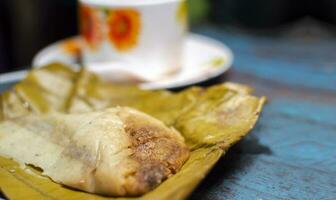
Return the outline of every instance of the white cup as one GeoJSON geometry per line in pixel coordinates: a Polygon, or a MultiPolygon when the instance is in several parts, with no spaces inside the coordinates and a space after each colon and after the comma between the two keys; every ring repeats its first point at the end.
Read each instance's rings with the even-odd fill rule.
{"type": "Polygon", "coordinates": [[[95,66],[103,66],[108,69],[114,66],[121,67],[140,75],[158,79],[164,76],[177,72],[181,67],[183,42],[187,29],[187,15],[186,0],[80,0],[80,24],[81,34],[84,39],[82,54],[82,58],[84,65],[94,70],[95,66]],[[108,63],[120,63],[118,65],[108,63]],[[96,65],[91,63],[99,63],[96,65]]]}

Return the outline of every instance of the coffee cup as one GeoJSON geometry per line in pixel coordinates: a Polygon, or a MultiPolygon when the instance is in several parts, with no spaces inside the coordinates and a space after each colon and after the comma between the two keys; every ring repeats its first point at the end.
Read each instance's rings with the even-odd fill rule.
{"type": "Polygon", "coordinates": [[[187,21],[187,9],[186,0],[79,0],[79,14],[80,32],[83,39],[82,50],[82,59],[83,65],[94,71],[103,66],[104,70],[117,69],[129,71],[140,76],[150,77],[154,80],[178,72],[182,65],[183,42],[188,28],[187,21]]]}

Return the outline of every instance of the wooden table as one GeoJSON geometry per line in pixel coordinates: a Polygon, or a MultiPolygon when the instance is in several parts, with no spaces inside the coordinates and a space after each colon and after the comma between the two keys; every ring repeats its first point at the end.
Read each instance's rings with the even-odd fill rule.
{"type": "Polygon", "coordinates": [[[235,59],[233,69],[219,81],[234,81],[248,84],[254,86],[258,95],[266,95],[269,99],[257,126],[251,134],[233,147],[225,157],[221,159],[214,169],[193,194],[190,199],[247,199],[298,199],[302,200],[327,199],[336,200],[336,38],[266,37],[254,36],[250,34],[232,33],[211,27],[202,27],[195,32],[215,38],[227,44],[234,51],[235,59]]]}
{"type": "Polygon", "coordinates": [[[237,200],[262,199],[298,199],[302,200],[325,199],[336,199],[336,39],[332,38],[271,37],[259,36],[234,32],[228,32],[221,29],[206,26],[193,31],[209,36],[224,42],[233,50],[235,57],[233,69],[215,81],[234,81],[248,84],[254,86],[258,95],[266,95],[269,101],[257,126],[251,134],[232,148],[220,161],[192,195],[190,199],[233,199],[237,200]]]}

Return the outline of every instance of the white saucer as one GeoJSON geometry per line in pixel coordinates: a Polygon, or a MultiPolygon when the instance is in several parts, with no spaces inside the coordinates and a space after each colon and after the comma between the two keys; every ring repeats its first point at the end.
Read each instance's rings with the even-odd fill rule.
{"type": "MultiPolygon", "coordinates": [[[[224,44],[213,39],[203,36],[195,34],[189,34],[185,40],[183,64],[182,69],[178,73],[163,80],[152,82],[139,83],[139,86],[144,89],[168,89],[181,87],[198,83],[205,81],[218,76],[224,73],[231,67],[233,60],[233,55],[231,50],[224,44]]],[[[77,69],[78,54],[69,52],[69,48],[65,48],[66,44],[71,44],[71,47],[74,47],[74,44],[78,44],[81,39],[78,37],[74,37],[69,39],[63,40],[50,45],[43,49],[33,58],[33,67],[40,67],[53,62],[59,62],[70,65],[77,69]]],[[[103,74],[103,72],[99,71],[97,73],[103,74]]]]}

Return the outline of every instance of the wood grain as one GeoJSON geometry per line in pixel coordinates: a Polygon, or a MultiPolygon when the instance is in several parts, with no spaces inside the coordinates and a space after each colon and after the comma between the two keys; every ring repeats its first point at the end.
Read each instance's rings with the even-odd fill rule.
{"type": "Polygon", "coordinates": [[[214,27],[203,27],[194,31],[221,40],[233,49],[235,60],[233,69],[224,76],[217,79],[218,82],[228,80],[249,84],[256,88],[256,94],[266,95],[269,99],[257,127],[252,134],[241,141],[220,161],[212,172],[193,194],[190,199],[308,199],[336,199],[336,61],[334,54],[336,48],[335,39],[325,38],[310,39],[304,38],[261,37],[248,34],[229,32],[214,27]]]}

